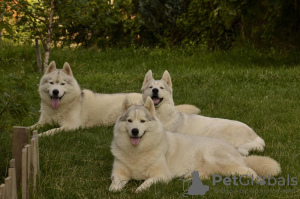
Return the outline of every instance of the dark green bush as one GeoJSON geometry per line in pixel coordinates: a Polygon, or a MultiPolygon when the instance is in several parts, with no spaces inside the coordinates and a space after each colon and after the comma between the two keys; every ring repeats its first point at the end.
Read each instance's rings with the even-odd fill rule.
{"type": "MultiPolygon", "coordinates": [[[[295,48],[299,47],[300,21],[300,0],[291,1],[277,0],[205,0],[201,1],[195,0],[114,0],[112,5],[108,0],[83,0],[77,1],[68,0],[64,1],[55,1],[55,13],[54,11],[52,40],[55,46],[68,46],[72,44],[79,44],[86,47],[97,46],[101,48],[116,47],[126,47],[139,45],[146,46],[172,46],[177,45],[202,47],[208,49],[228,49],[235,45],[237,41],[247,42],[251,41],[254,45],[268,47],[273,46],[295,48]]],[[[4,10],[1,14],[5,20],[16,25],[12,28],[19,33],[14,36],[15,40],[24,41],[32,41],[33,37],[47,35],[47,19],[49,15],[50,1],[43,0],[39,2],[20,0],[17,6],[9,0],[3,0],[4,4],[0,6],[4,10]]]]}

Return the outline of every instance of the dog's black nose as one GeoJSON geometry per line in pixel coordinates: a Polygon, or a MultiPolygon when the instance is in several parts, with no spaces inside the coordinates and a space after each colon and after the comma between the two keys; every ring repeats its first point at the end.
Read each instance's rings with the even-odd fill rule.
{"type": "Polygon", "coordinates": [[[59,90],[55,89],[53,91],[53,95],[56,96],[59,94],[59,90]]]}
{"type": "Polygon", "coordinates": [[[137,128],[133,128],[132,131],[131,131],[133,136],[137,136],[139,134],[139,130],[137,128]]]}
{"type": "Polygon", "coordinates": [[[155,87],[152,91],[153,94],[158,94],[159,90],[156,88],[155,87]]]}

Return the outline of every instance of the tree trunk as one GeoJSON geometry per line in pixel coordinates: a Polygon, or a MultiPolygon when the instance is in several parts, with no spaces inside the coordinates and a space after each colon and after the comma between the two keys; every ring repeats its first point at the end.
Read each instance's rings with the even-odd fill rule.
{"type": "Polygon", "coordinates": [[[41,73],[43,72],[43,68],[40,49],[38,42],[38,38],[35,38],[36,48],[36,56],[37,60],[38,72],[41,73]]]}
{"type": "Polygon", "coordinates": [[[51,44],[51,40],[52,30],[53,30],[52,25],[54,10],[55,6],[54,8],[54,0],[51,0],[51,8],[49,17],[48,32],[46,40],[44,44],[43,44],[45,52],[44,54],[44,58],[43,71],[45,71],[48,66],[49,59],[50,55],[51,44]]]}
{"type": "Polygon", "coordinates": [[[49,59],[50,55],[50,50],[47,46],[47,43],[45,47],[44,45],[45,52],[44,53],[44,60],[43,67],[43,71],[47,71],[46,70],[48,66],[49,59]]]}

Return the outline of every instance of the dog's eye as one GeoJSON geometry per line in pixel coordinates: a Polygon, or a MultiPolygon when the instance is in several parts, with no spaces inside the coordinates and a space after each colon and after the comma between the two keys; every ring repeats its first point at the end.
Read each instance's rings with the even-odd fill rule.
{"type": "Polygon", "coordinates": [[[53,84],[53,82],[48,82],[51,84],[53,84]]]}
{"type": "Polygon", "coordinates": [[[61,85],[65,85],[65,83],[61,83],[61,85]]]}
{"type": "Polygon", "coordinates": [[[128,122],[131,123],[133,121],[130,119],[128,119],[128,122]]]}
{"type": "Polygon", "coordinates": [[[152,86],[148,87],[151,89],[154,87],[152,86]]]}
{"type": "Polygon", "coordinates": [[[143,123],[146,121],[144,120],[139,121],[142,123],[143,123]]]}
{"type": "Polygon", "coordinates": [[[160,87],[160,89],[164,89],[164,87],[160,87]]]}

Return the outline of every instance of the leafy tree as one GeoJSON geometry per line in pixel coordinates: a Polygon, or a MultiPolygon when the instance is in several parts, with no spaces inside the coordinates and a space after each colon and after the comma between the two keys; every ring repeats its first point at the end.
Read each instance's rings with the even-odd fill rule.
{"type": "Polygon", "coordinates": [[[149,40],[149,42],[156,44],[157,43],[163,45],[173,45],[180,41],[182,36],[182,32],[176,23],[179,16],[185,12],[187,4],[185,0],[151,0],[153,1],[145,0],[139,0],[139,13],[141,17],[141,24],[142,22],[141,30],[141,34],[142,38],[145,38],[149,40]]]}
{"type": "Polygon", "coordinates": [[[4,21],[4,17],[10,16],[10,15],[7,11],[7,5],[5,4],[0,4],[0,45],[1,47],[2,33],[4,29],[8,35],[5,34],[4,36],[8,38],[11,38],[9,37],[13,36],[13,31],[11,25],[6,21],[4,21]]]}
{"type": "Polygon", "coordinates": [[[67,0],[62,3],[57,3],[56,6],[58,17],[57,22],[59,25],[57,29],[55,29],[55,40],[62,45],[69,45],[73,43],[82,45],[87,47],[96,44],[100,47],[104,47],[122,45],[130,45],[135,39],[135,33],[139,28],[138,21],[135,17],[136,11],[134,8],[134,3],[130,0],[115,0],[113,4],[105,0],[92,0],[94,1],[85,0],[77,1],[67,0]]]}
{"type": "Polygon", "coordinates": [[[35,37],[39,37],[42,42],[44,49],[44,62],[43,66],[45,69],[48,65],[48,62],[50,54],[51,44],[51,39],[53,27],[54,11],[55,7],[54,6],[54,0],[47,1],[45,0],[32,0],[28,1],[24,0],[3,0],[2,2],[5,4],[6,12],[10,13],[10,15],[15,21],[15,25],[14,27],[18,35],[15,39],[16,40],[20,39],[24,42],[31,42],[35,37]]]}
{"type": "MultiPolygon", "coordinates": [[[[30,41],[37,36],[41,39],[46,53],[50,51],[50,43],[59,46],[81,45],[87,47],[96,45],[101,48],[114,47],[126,47],[134,45],[157,46],[168,46],[179,45],[200,46],[210,49],[228,49],[234,46],[237,41],[250,41],[259,46],[283,45],[297,47],[300,40],[300,6],[300,0],[289,1],[279,0],[202,0],[117,0],[113,1],[103,0],[82,0],[78,1],[68,0],[1,0],[6,4],[0,5],[6,8],[5,17],[9,17],[17,22],[13,29],[18,30],[15,38],[24,41],[30,41]]],[[[45,55],[45,63],[48,61],[45,55]]]]}

